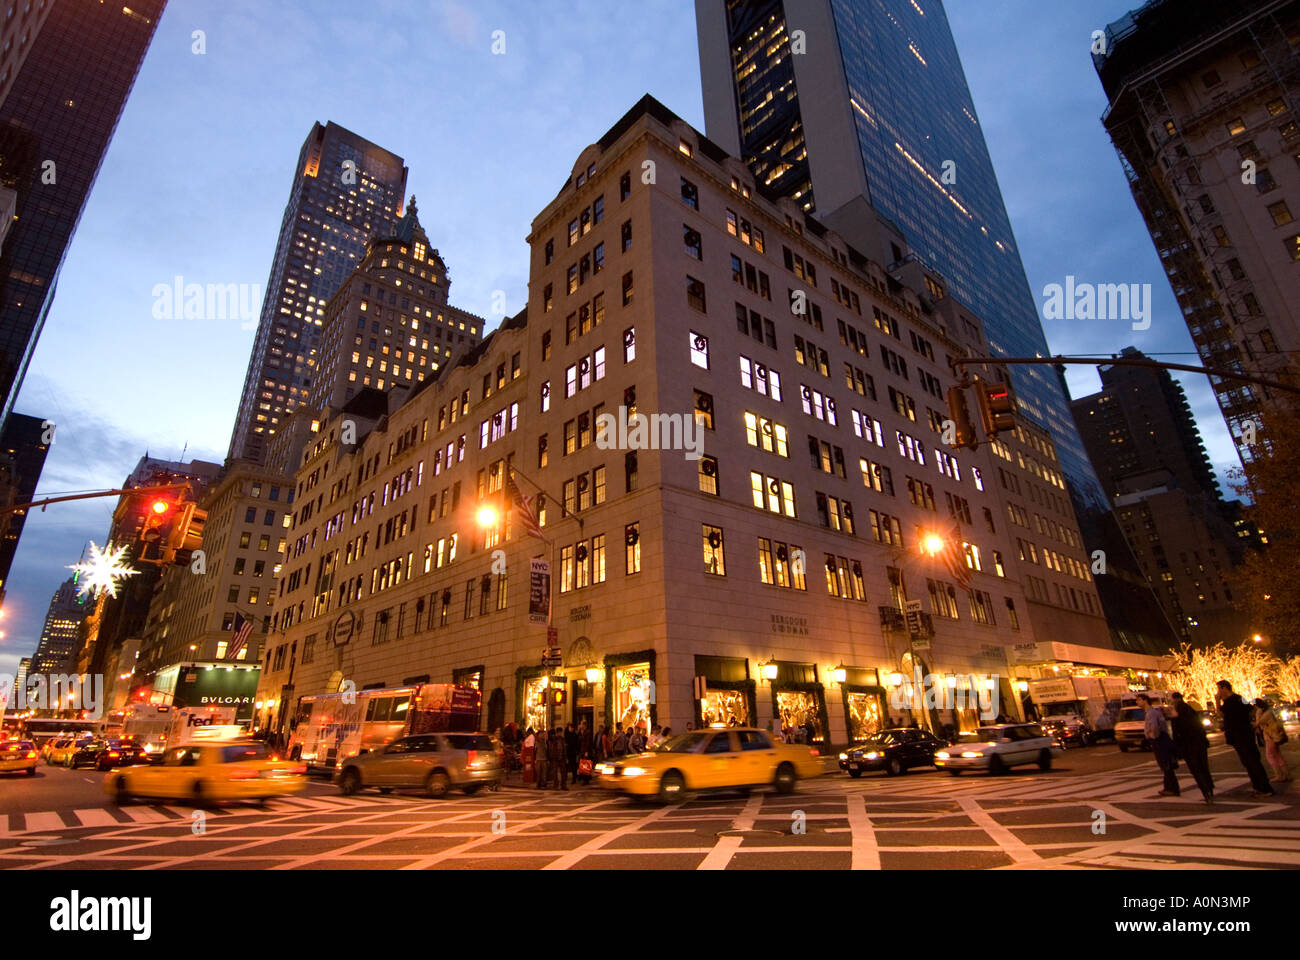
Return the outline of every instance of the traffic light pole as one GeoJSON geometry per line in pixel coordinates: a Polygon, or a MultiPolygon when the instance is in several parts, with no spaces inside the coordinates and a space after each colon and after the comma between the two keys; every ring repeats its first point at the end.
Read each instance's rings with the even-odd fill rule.
{"type": "Polygon", "coordinates": [[[1268,378],[1260,377],[1222,368],[1194,366],[1143,359],[1119,357],[1101,358],[1057,357],[986,357],[956,358],[950,361],[953,368],[982,364],[1030,365],[1034,364],[1047,365],[1067,364],[1097,366],[1130,366],[1189,372],[1256,384],[1287,392],[1300,394],[1300,387],[1268,378]]]}
{"type": "Polygon", "coordinates": [[[126,489],[117,489],[83,494],[54,497],[28,503],[13,505],[1,508],[6,512],[11,513],[40,507],[43,512],[49,504],[115,496],[163,493],[191,489],[188,483],[177,484],[126,489]]]}

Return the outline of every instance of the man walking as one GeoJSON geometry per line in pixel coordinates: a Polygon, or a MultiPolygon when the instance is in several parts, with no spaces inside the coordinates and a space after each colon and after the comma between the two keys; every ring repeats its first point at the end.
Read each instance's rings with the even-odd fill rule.
{"type": "Polygon", "coordinates": [[[1158,765],[1163,773],[1163,789],[1159,791],[1158,796],[1180,796],[1180,787],[1176,776],[1177,760],[1174,754],[1173,742],[1167,730],[1166,718],[1161,707],[1153,703],[1147,695],[1138,694],[1137,703],[1144,711],[1144,736],[1151,745],[1158,765]]]}
{"type": "Polygon", "coordinates": [[[1174,714],[1171,720],[1172,737],[1176,754],[1185,761],[1207,804],[1213,804],[1214,783],[1209,769],[1208,756],[1208,740],[1198,711],[1194,710],[1184,699],[1181,693],[1173,692],[1172,697],[1174,714]]]}
{"type": "Polygon", "coordinates": [[[1240,695],[1234,692],[1231,684],[1226,679],[1217,682],[1216,701],[1219,703],[1226,743],[1233,747],[1250,778],[1254,797],[1272,796],[1274,792],[1261,762],[1255,741],[1251,707],[1245,703],[1240,695]]]}
{"type": "Polygon", "coordinates": [[[535,757],[535,764],[538,789],[548,789],[550,772],[548,734],[545,729],[539,729],[536,734],[535,757]]]}
{"type": "Polygon", "coordinates": [[[555,729],[550,732],[548,743],[548,765],[556,788],[568,791],[567,778],[568,770],[566,741],[563,730],[555,729]]]}

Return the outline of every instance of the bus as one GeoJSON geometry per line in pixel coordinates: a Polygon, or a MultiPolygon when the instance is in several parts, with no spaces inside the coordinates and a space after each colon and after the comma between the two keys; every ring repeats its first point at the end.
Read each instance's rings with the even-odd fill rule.
{"type": "Polygon", "coordinates": [[[477,690],[452,684],[419,684],[409,686],[302,696],[288,744],[288,758],[303,761],[310,772],[332,774],[342,760],[366,751],[374,750],[402,736],[437,731],[477,732],[482,696],[477,690]]]}
{"type": "MultiPolygon", "coordinates": [[[[72,736],[80,739],[93,737],[102,733],[104,720],[88,720],[28,717],[17,721],[13,732],[36,743],[38,747],[50,738],[60,735],[72,736]]],[[[10,719],[5,720],[6,733],[10,732],[10,719]]]]}

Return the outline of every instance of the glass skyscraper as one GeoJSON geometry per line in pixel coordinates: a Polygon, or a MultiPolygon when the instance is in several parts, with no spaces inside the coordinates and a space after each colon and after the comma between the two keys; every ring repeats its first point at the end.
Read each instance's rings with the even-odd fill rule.
{"type": "MultiPolygon", "coordinates": [[[[909,250],[946,279],[950,293],[980,316],[994,351],[1007,356],[1049,355],[1046,340],[942,3],[937,0],[696,0],[706,125],[709,137],[748,162],[763,189],[795,200],[869,255],[877,254],[868,236],[877,217],[887,219],[906,239],[909,250]]],[[[1062,467],[1079,497],[1104,508],[1105,500],[1073,423],[1062,382],[1051,366],[1014,366],[1010,372],[1023,411],[1052,431],[1062,467]]]]}
{"type": "Polygon", "coordinates": [[[53,298],[63,260],[125,103],[165,5],[165,0],[133,0],[130,5],[51,0],[47,3],[6,4],[0,25],[5,40],[0,62],[0,192],[7,197],[0,206],[15,215],[0,256],[0,423],[9,416],[53,298]]]}
{"type": "Polygon", "coordinates": [[[395,233],[400,219],[408,170],[402,158],[332,122],[325,125],[316,123],[300,151],[289,202],[286,206],[228,456],[265,464],[268,442],[296,407],[306,402],[313,389],[326,304],[360,262],[372,237],[395,233]]]}

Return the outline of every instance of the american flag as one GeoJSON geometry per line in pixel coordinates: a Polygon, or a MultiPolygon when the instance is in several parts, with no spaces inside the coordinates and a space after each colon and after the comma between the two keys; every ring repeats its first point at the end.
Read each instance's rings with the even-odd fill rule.
{"type": "Polygon", "coordinates": [[[944,543],[940,556],[949,573],[963,589],[969,591],[971,587],[970,571],[967,566],[963,549],[960,529],[955,522],[944,543]]]}
{"type": "Polygon", "coordinates": [[[251,634],[253,627],[252,620],[244,618],[242,614],[236,613],[233,625],[233,636],[227,652],[226,659],[234,659],[245,646],[251,634]]]}
{"type": "Polygon", "coordinates": [[[509,474],[507,481],[506,491],[511,503],[517,506],[521,523],[528,534],[541,539],[546,540],[532,506],[535,498],[523,495],[514,480],[513,474],[509,474]]]}

